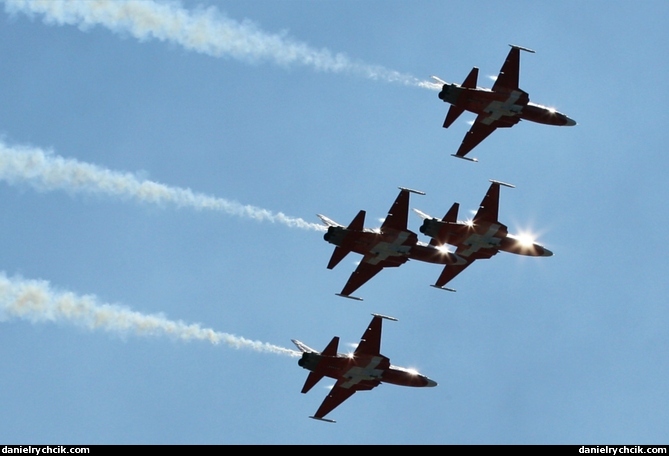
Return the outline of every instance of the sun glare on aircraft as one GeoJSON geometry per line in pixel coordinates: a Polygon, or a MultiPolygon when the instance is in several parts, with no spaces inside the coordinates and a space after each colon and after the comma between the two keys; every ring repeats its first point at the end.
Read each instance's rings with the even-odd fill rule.
{"type": "Polygon", "coordinates": [[[521,232],[516,236],[521,243],[525,246],[531,246],[534,244],[536,237],[532,234],[528,232],[521,232]]]}
{"type": "Polygon", "coordinates": [[[523,251],[527,252],[532,251],[535,247],[536,235],[527,231],[519,232],[518,234],[511,236],[519,242],[521,247],[523,251]]]}
{"type": "Polygon", "coordinates": [[[449,253],[450,251],[447,244],[443,244],[443,245],[437,247],[438,250],[442,253],[449,253]]]}
{"type": "Polygon", "coordinates": [[[410,368],[402,367],[391,365],[391,368],[405,372],[411,375],[416,376],[421,375],[419,371],[418,370],[414,368],[410,368]]]}

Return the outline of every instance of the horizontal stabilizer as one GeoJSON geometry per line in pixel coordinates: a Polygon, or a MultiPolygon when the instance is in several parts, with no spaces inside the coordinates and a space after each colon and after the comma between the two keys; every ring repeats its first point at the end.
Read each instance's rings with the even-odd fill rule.
{"type": "Polygon", "coordinates": [[[317,214],[317,215],[326,226],[331,227],[329,226],[339,227],[343,227],[343,225],[341,225],[329,218],[321,214],[317,214]]]}
{"type": "Polygon", "coordinates": [[[417,209],[413,208],[412,210],[421,217],[421,219],[425,220],[428,219],[433,219],[433,217],[428,214],[417,209]]]}
{"type": "Polygon", "coordinates": [[[331,257],[327,266],[328,269],[332,269],[343,260],[350,251],[350,250],[337,246],[336,246],[331,257]]]}
{"type": "Polygon", "coordinates": [[[295,339],[291,339],[292,342],[297,346],[300,351],[308,353],[318,353],[318,351],[313,349],[300,341],[295,339]]]}
{"type": "Polygon", "coordinates": [[[301,391],[301,393],[305,394],[306,393],[314,386],[324,377],[324,373],[310,372],[301,391]]]}
{"type": "Polygon", "coordinates": [[[443,128],[448,128],[464,111],[464,107],[460,107],[455,105],[451,105],[448,111],[443,124],[443,128]]]}

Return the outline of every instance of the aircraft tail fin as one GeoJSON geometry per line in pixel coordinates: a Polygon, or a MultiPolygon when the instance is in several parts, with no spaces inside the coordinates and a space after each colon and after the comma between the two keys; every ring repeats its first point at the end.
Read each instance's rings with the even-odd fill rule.
{"type": "MultiPolygon", "coordinates": [[[[464,108],[455,105],[451,105],[445,119],[443,124],[443,128],[447,128],[464,112],[464,108]]],[[[477,88],[478,71],[479,71],[477,67],[474,67],[470,72],[461,85],[461,87],[466,88],[477,88]]]]}
{"type": "MultiPolygon", "coordinates": [[[[317,368],[316,370],[310,372],[305,382],[301,391],[302,393],[306,393],[324,377],[324,373],[317,368]]],[[[320,354],[322,356],[327,356],[336,357],[339,343],[339,337],[335,336],[320,354]]],[[[303,352],[305,348],[311,350],[309,347],[298,341],[292,340],[303,352]]]]}
{"type": "Polygon", "coordinates": [[[338,336],[335,336],[331,341],[321,353],[322,356],[336,356],[338,348],[339,338],[338,336]]]}
{"type": "Polygon", "coordinates": [[[363,231],[364,229],[364,224],[366,213],[366,211],[362,210],[359,211],[359,212],[347,227],[348,230],[363,231]]]}
{"type": "MultiPolygon", "coordinates": [[[[328,269],[332,269],[342,260],[346,257],[350,250],[339,246],[336,246],[327,266],[328,269]]],[[[351,231],[364,231],[364,224],[366,213],[367,211],[361,210],[354,218],[346,228],[346,230],[351,231]]],[[[327,237],[330,234],[326,234],[327,237]]]]}
{"type": "Polygon", "coordinates": [[[442,221],[453,223],[457,223],[457,219],[459,208],[459,203],[455,202],[448,211],[443,218],[442,221]]]}
{"type": "Polygon", "coordinates": [[[461,87],[468,88],[476,88],[477,86],[477,82],[479,69],[477,67],[473,67],[473,68],[465,79],[461,85],[461,87]]]}
{"type": "MultiPolygon", "coordinates": [[[[459,208],[459,203],[455,202],[448,211],[442,219],[442,222],[453,223],[457,223],[457,219],[459,208]]],[[[432,238],[429,245],[438,246],[442,246],[445,242],[444,236],[442,236],[441,229],[436,235],[432,235],[432,238]]]]}

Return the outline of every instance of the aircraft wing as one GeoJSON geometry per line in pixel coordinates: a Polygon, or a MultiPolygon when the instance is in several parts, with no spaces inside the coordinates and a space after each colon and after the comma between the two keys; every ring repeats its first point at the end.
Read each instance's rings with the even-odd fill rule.
{"type": "Polygon", "coordinates": [[[347,388],[342,386],[346,380],[338,380],[336,384],[332,388],[313,417],[317,419],[321,419],[330,412],[354,394],[354,393],[361,388],[351,387],[347,388]]]}
{"type": "Polygon", "coordinates": [[[500,186],[498,183],[493,182],[490,186],[480,205],[478,210],[473,219],[474,225],[478,222],[484,222],[497,223],[498,221],[500,186]]]}
{"type": "Polygon", "coordinates": [[[361,340],[354,353],[375,356],[380,355],[380,350],[382,327],[382,319],[385,317],[375,315],[368,326],[364,334],[362,335],[361,340]]]}
{"type": "Polygon", "coordinates": [[[365,261],[366,257],[365,256],[356,269],[351,275],[340,294],[346,297],[351,297],[350,295],[382,270],[384,266],[380,264],[373,264],[365,261]]]}
{"type": "Polygon", "coordinates": [[[498,221],[499,203],[500,195],[500,186],[503,185],[512,188],[515,186],[499,181],[491,180],[491,184],[479,207],[478,211],[474,217],[473,221],[475,225],[481,222],[494,223],[500,225],[501,228],[506,229],[506,226],[502,224],[498,221]]]}
{"type": "Polygon", "coordinates": [[[458,150],[455,155],[458,157],[463,158],[474,148],[492,133],[498,127],[493,124],[485,124],[482,120],[487,118],[488,114],[480,114],[474,122],[474,123],[464,138],[458,150]]]}
{"type": "Polygon", "coordinates": [[[460,265],[446,265],[434,285],[435,287],[440,288],[444,287],[448,283],[473,262],[473,259],[464,264],[460,265]]]}
{"type": "Polygon", "coordinates": [[[409,198],[410,190],[406,189],[402,189],[390,209],[381,227],[381,231],[388,229],[392,229],[400,231],[406,231],[407,229],[408,220],[409,198]]]}
{"type": "Polygon", "coordinates": [[[509,53],[492,88],[493,91],[504,91],[519,89],[520,51],[521,47],[513,46],[509,53]]]}
{"type": "Polygon", "coordinates": [[[455,254],[467,260],[466,264],[456,265],[446,265],[437,280],[434,286],[438,288],[441,288],[454,278],[470,265],[477,259],[487,259],[497,254],[499,250],[494,248],[479,248],[469,245],[461,245],[456,249],[455,254]]]}

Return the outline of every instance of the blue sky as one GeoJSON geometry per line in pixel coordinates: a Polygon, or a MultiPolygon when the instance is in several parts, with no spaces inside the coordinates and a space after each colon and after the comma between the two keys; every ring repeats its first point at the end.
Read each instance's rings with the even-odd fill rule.
{"type": "MultiPolygon", "coordinates": [[[[183,19],[159,36],[156,23],[106,16],[103,22],[83,24],[81,16],[39,12],[40,2],[4,1],[0,25],[0,269],[1,443],[291,443],[666,444],[669,401],[666,210],[667,72],[668,5],[664,2],[512,2],[289,1],[141,3],[183,19]],[[386,215],[400,185],[425,191],[426,196],[412,195],[411,206],[439,217],[457,200],[464,216],[479,205],[490,179],[516,184],[501,191],[500,218],[513,232],[531,230],[555,255],[550,258],[525,258],[503,253],[475,264],[452,282],[457,294],[431,289],[441,267],[414,261],[380,274],[359,290],[363,303],[336,297],[360,258],[351,254],[334,270],[325,269],[332,249],[313,226],[320,212],[345,225],[363,208],[371,227],[386,215]],[[557,108],[578,122],[577,127],[563,128],[526,123],[494,133],[473,151],[479,164],[451,158],[475,115],[465,114],[447,130],[440,127],[448,107],[432,91],[416,84],[434,75],[459,84],[474,65],[480,68],[479,86],[491,86],[511,43],[533,48],[537,54],[521,54],[520,84],[532,101],[557,108]],[[337,334],[344,343],[357,343],[373,312],[396,316],[400,322],[385,322],[382,351],[396,365],[415,368],[440,383],[437,388],[415,389],[385,385],[357,394],[330,414],[336,425],[309,420],[333,383],[325,380],[306,395],[299,394],[307,372],[282,351],[294,337],[320,350],[337,334]],[[28,291],[39,303],[69,302],[110,311],[97,327],[36,307],[17,314],[16,297],[28,291]],[[268,350],[213,341],[210,330],[272,345],[268,350]],[[160,314],[155,331],[138,334],[135,327],[160,314]],[[43,158],[42,168],[16,167],[26,156],[43,158]],[[183,322],[175,331],[190,340],[163,334],[169,322],[183,322]],[[280,213],[308,223],[301,227],[272,218],[280,213]],[[188,26],[205,11],[210,29],[188,26]],[[125,331],[117,319],[131,315],[135,324],[125,331]],[[234,204],[254,206],[239,214],[234,204]]],[[[411,214],[408,226],[418,233],[420,218],[411,214]]],[[[92,2],[73,2],[76,8],[91,8],[92,2]]]]}

